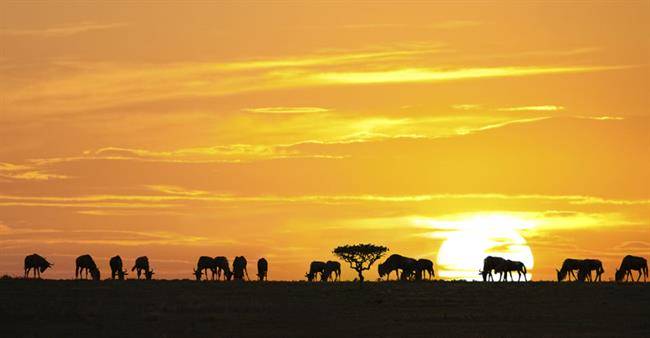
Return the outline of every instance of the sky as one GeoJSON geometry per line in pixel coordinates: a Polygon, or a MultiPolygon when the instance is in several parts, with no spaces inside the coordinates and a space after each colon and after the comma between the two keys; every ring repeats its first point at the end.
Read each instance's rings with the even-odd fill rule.
{"type": "MultiPolygon", "coordinates": [[[[158,278],[191,278],[198,256],[247,256],[252,276],[259,256],[269,259],[269,279],[301,280],[311,260],[332,260],[335,246],[354,243],[386,245],[392,253],[433,260],[439,277],[476,279],[482,258],[489,253],[524,261],[534,279],[553,279],[564,258],[601,258],[608,281],[624,254],[650,256],[650,115],[648,111],[650,2],[470,2],[452,3],[258,2],[177,5],[172,3],[119,4],[25,3],[1,1],[0,12],[0,274],[22,275],[23,256],[37,252],[56,264],[45,278],[73,278],[75,257],[89,252],[106,275],[109,257],[120,254],[130,268],[137,256],[147,255],[158,278]]],[[[344,265],[343,279],[354,279],[354,273],[344,265]]],[[[378,277],[374,267],[366,276],[373,281],[378,277]]]]}

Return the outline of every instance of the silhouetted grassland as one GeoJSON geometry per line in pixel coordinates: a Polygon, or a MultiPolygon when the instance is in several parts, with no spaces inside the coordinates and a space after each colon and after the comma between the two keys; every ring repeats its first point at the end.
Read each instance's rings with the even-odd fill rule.
{"type": "Polygon", "coordinates": [[[235,337],[248,336],[277,337],[352,336],[357,337],[452,336],[639,336],[650,336],[650,285],[602,283],[593,284],[540,282],[530,283],[486,283],[440,282],[402,283],[394,282],[357,284],[344,282],[340,283],[273,282],[259,283],[172,281],[70,281],[0,280],[0,317],[4,323],[0,328],[3,337],[116,337],[132,336],[153,337],[235,337]]]}

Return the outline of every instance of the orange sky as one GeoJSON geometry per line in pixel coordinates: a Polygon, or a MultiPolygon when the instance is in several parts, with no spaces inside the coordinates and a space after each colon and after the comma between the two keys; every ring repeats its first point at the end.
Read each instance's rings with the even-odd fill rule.
{"type": "MultiPolygon", "coordinates": [[[[604,260],[607,280],[624,254],[650,256],[650,119],[648,112],[650,5],[647,1],[618,3],[528,4],[513,3],[448,5],[315,3],[178,6],[168,4],[105,6],[100,5],[16,4],[2,1],[0,11],[0,274],[21,275],[23,257],[36,251],[57,263],[44,277],[72,278],[74,257],[90,252],[106,274],[109,257],[119,253],[131,265],[135,256],[148,255],[160,278],[192,278],[191,269],[199,255],[246,255],[251,263],[263,255],[270,261],[270,279],[302,279],[309,261],[333,259],[330,251],[339,244],[370,242],[388,246],[392,252],[449,263],[437,256],[442,242],[455,238],[463,245],[493,243],[490,252],[511,254],[530,247],[534,279],[551,279],[564,257],[592,257],[604,260]]],[[[442,276],[453,278],[452,267],[437,264],[442,276]]],[[[343,278],[354,278],[347,268],[343,278]]]]}

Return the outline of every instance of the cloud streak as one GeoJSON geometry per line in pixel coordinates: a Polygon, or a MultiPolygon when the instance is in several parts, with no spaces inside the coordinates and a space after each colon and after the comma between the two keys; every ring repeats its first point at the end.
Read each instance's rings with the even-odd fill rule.
{"type": "Polygon", "coordinates": [[[0,30],[0,35],[11,36],[17,36],[19,37],[24,36],[43,37],[47,38],[52,37],[66,37],[87,32],[119,28],[127,26],[127,23],[121,22],[103,24],[91,22],[81,22],[77,23],[67,24],[47,28],[31,29],[4,29],[0,30]]]}

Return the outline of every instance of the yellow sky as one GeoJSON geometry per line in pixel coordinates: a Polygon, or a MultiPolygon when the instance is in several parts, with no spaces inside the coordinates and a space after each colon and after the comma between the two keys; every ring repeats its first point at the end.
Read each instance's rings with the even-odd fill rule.
{"type": "Polygon", "coordinates": [[[504,229],[504,238],[495,238],[496,252],[514,251],[524,243],[534,255],[533,277],[550,280],[564,257],[601,257],[609,277],[624,254],[650,255],[650,116],[648,112],[650,4],[646,1],[616,3],[526,4],[511,2],[460,5],[312,3],[185,5],[100,5],[24,4],[2,1],[0,9],[0,274],[21,274],[23,256],[37,251],[57,263],[47,277],[71,278],[74,257],[87,252],[95,256],[105,272],[109,257],[119,253],[130,265],[136,256],[148,255],[160,278],[189,278],[198,255],[246,255],[252,263],[262,255],[270,260],[270,279],[301,279],[309,261],[332,259],[331,249],[343,243],[370,242],[388,246],[392,252],[446,262],[437,256],[443,241],[504,229]]]}

